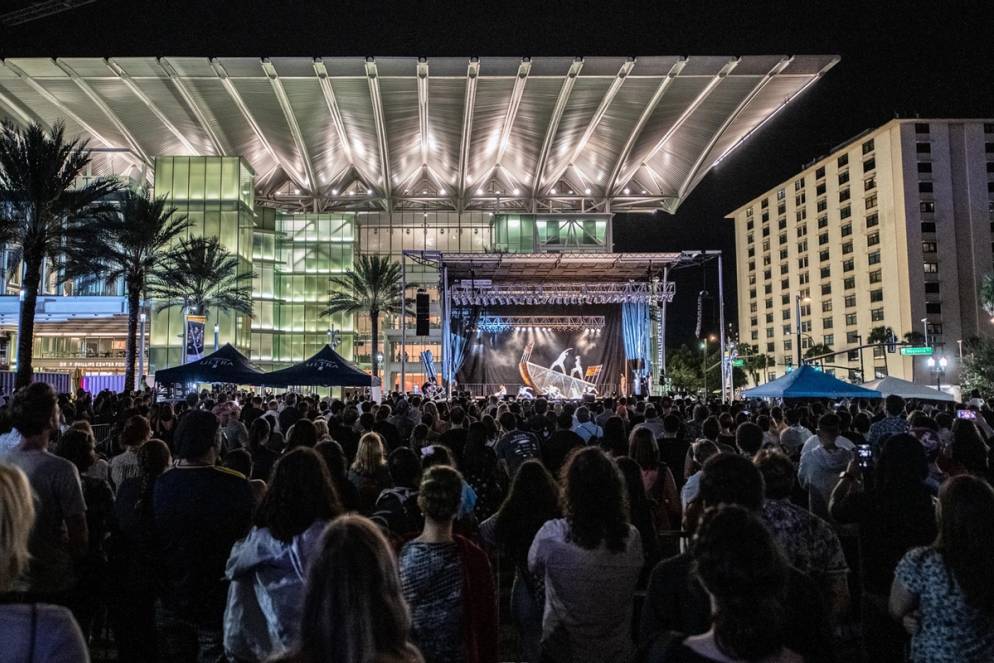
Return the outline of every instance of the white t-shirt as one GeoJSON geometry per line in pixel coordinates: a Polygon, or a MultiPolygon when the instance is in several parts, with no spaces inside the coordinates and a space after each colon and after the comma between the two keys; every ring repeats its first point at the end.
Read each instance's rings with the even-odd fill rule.
{"type": "MultiPolygon", "coordinates": [[[[815,448],[820,444],[819,439],[817,434],[812,434],[805,442],[802,448],[802,455],[815,448]]],[[[855,445],[852,441],[842,435],[836,437],[836,446],[847,451],[852,451],[855,449],[855,445]]]]}

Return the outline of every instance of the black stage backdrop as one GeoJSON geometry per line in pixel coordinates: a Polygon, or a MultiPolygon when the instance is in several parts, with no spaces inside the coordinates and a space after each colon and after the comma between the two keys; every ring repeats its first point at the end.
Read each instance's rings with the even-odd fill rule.
{"type": "Polygon", "coordinates": [[[590,367],[601,366],[595,378],[590,378],[601,395],[616,391],[625,367],[620,305],[566,305],[562,306],[507,306],[489,307],[480,315],[499,316],[561,316],[572,315],[585,316],[604,315],[606,325],[597,333],[590,333],[585,330],[510,329],[498,332],[483,331],[471,333],[467,343],[465,359],[457,374],[457,380],[460,385],[504,385],[509,395],[514,395],[522,382],[518,366],[529,342],[534,341],[530,361],[541,367],[550,368],[565,350],[570,350],[563,360],[566,375],[572,371],[579,356],[584,375],[590,367]]]}

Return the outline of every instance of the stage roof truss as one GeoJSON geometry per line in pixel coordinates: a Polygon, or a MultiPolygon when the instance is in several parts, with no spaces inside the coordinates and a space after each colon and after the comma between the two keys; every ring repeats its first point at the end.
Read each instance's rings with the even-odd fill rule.
{"type": "Polygon", "coordinates": [[[697,56],[484,58],[222,57],[6,58],[0,66],[0,118],[23,124],[41,117],[47,124],[65,118],[69,134],[93,138],[93,144],[122,151],[105,169],[126,160],[140,173],[155,156],[211,153],[243,156],[255,173],[272,173],[258,182],[257,197],[262,205],[292,210],[409,209],[427,205],[439,210],[534,210],[675,211],[711,168],[839,61],[831,55],[754,55],[739,57],[697,56]],[[399,192],[396,179],[408,175],[419,164],[440,185],[431,200],[399,192]],[[328,192],[354,179],[360,179],[370,191],[361,202],[328,192]]]}
{"type": "Polygon", "coordinates": [[[643,302],[654,304],[671,300],[675,294],[674,282],[638,281],[623,283],[570,282],[554,283],[492,283],[488,285],[477,281],[472,283],[457,283],[449,287],[449,296],[454,306],[477,306],[560,305],[586,305],[643,302]]]}
{"type": "Polygon", "coordinates": [[[482,333],[494,333],[512,330],[561,331],[585,331],[593,333],[599,333],[606,323],[604,315],[584,316],[517,316],[485,315],[479,317],[475,325],[475,331],[482,333]]]}

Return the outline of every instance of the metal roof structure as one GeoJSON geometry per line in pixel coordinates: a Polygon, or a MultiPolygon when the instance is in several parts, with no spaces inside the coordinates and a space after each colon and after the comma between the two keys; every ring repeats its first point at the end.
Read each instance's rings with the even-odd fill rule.
{"type": "Polygon", "coordinates": [[[0,61],[0,115],[19,123],[65,121],[68,134],[88,136],[98,153],[94,172],[146,177],[156,155],[241,155],[256,173],[257,197],[262,203],[292,210],[406,210],[632,211],[675,210],[712,167],[838,61],[834,55],[714,57],[710,56],[478,58],[218,58],[190,57],[88,58],[10,58],[0,61]]]}

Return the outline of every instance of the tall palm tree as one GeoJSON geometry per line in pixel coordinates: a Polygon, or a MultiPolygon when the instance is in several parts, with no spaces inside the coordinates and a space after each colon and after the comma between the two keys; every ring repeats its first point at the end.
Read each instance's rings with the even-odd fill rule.
{"type": "MultiPolygon", "coordinates": [[[[895,336],[892,328],[887,326],[879,326],[872,328],[867,338],[867,342],[871,344],[880,344],[890,342],[895,336]]],[[[884,357],[885,361],[885,368],[887,368],[888,361],[885,353],[884,357]]],[[[887,371],[889,375],[889,367],[887,371]]]]}
{"type": "Polygon", "coordinates": [[[328,306],[322,315],[331,315],[337,313],[366,313],[370,316],[372,340],[372,375],[378,375],[378,364],[379,318],[381,313],[398,314],[405,314],[404,299],[401,292],[402,278],[400,264],[384,256],[361,255],[354,264],[352,269],[330,278],[332,287],[335,291],[330,297],[328,306]]]}
{"type": "Polygon", "coordinates": [[[147,286],[148,296],[159,301],[156,308],[160,311],[180,306],[188,314],[207,316],[211,310],[227,310],[253,316],[253,306],[251,288],[253,273],[239,271],[239,257],[227,250],[216,237],[181,239],[173,250],[163,260],[162,268],[149,275],[147,286]]]}
{"type": "Polygon", "coordinates": [[[62,123],[55,124],[50,133],[36,123],[21,129],[5,122],[0,129],[0,242],[11,248],[15,264],[19,260],[23,262],[21,286],[23,294],[20,304],[20,325],[18,337],[18,366],[15,378],[15,388],[31,383],[35,310],[44,260],[50,260],[54,264],[62,263],[66,254],[85,244],[89,238],[81,231],[86,215],[96,213],[100,201],[121,187],[117,181],[100,179],[80,184],[78,180],[90,162],[91,156],[85,140],[67,140],[62,123]]]}
{"type": "Polygon", "coordinates": [[[87,225],[94,240],[87,245],[84,253],[69,262],[68,276],[88,276],[112,285],[120,280],[124,281],[129,312],[125,360],[125,389],[131,389],[135,382],[135,367],[137,352],[137,329],[142,297],[151,278],[169,276],[162,270],[168,263],[162,259],[169,254],[169,249],[190,226],[187,216],[178,214],[175,208],[167,206],[165,197],[153,198],[144,190],[128,190],[120,207],[112,212],[92,219],[87,225]]]}

